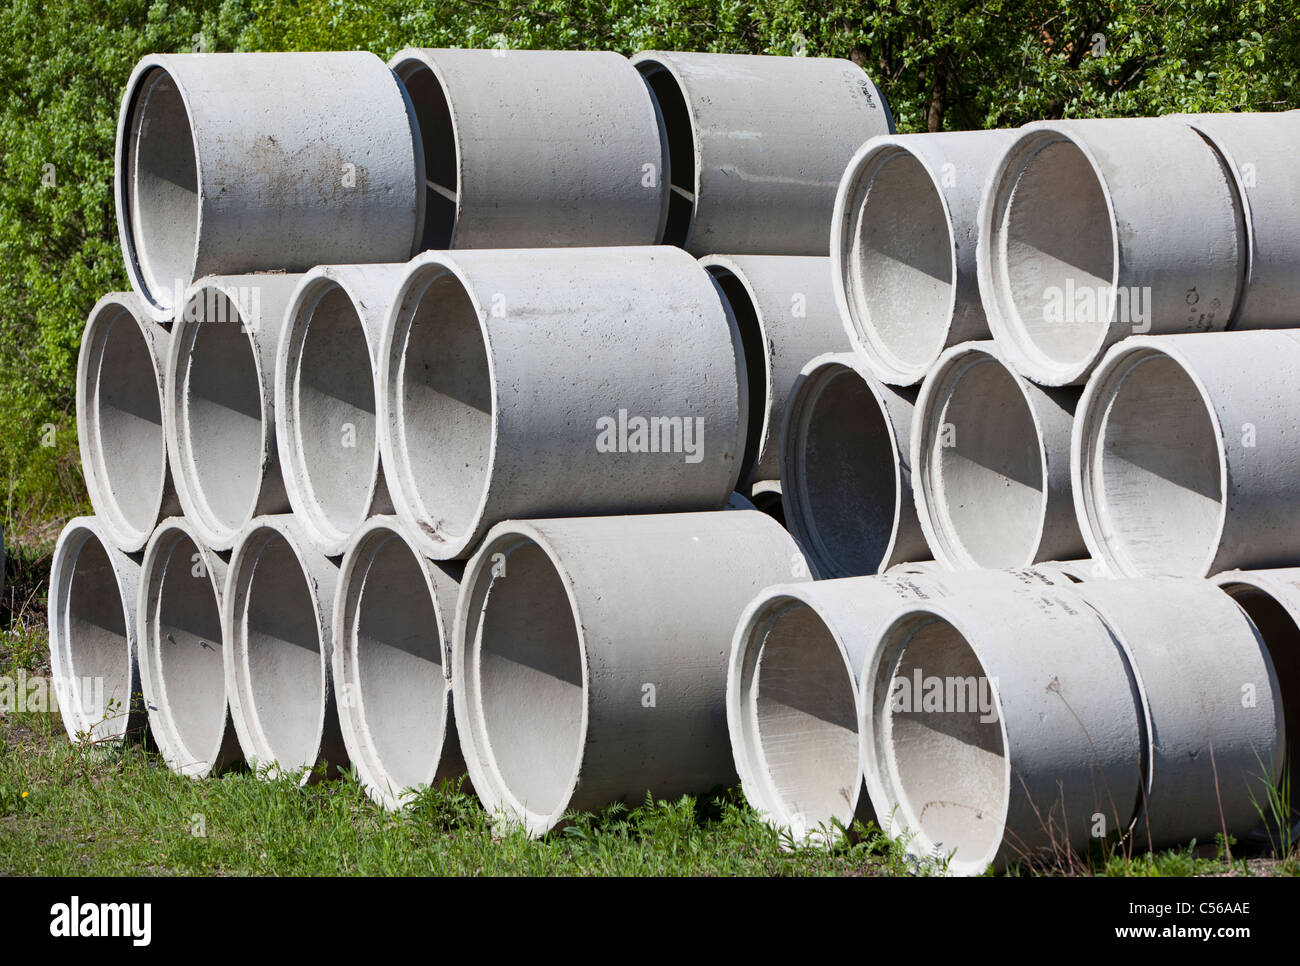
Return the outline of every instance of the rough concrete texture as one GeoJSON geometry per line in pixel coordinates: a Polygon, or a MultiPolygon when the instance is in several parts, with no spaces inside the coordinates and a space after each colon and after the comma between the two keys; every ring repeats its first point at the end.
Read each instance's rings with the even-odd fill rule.
{"type": "Polygon", "coordinates": [[[384,333],[379,396],[383,468],[395,506],[424,552],[438,560],[468,557],[489,527],[502,520],[550,516],[720,509],[735,489],[745,444],[747,392],[739,333],[709,274],[685,252],[666,247],[425,253],[411,262],[384,333]]]}
{"type": "Polygon", "coordinates": [[[878,378],[887,383],[906,386],[919,382],[944,348],[963,342],[990,338],[977,280],[978,209],[992,168],[1015,136],[1015,131],[988,130],[874,137],[859,149],[844,172],[835,201],[830,240],[834,289],[844,327],[855,348],[863,353],[878,378]]]}
{"type": "Polygon", "coordinates": [[[301,275],[261,274],[203,278],[190,289],[175,323],[167,361],[164,424],[171,471],[185,514],[204,543],[216,551],[231,550],[241,528],[255,516],[289,511],[290,507],[282,478],[275,432],[274,395],[276,354],[288,306],[301,275]]]}
{"type": "Polygon", "coordinates": [[[1021,567],[1043,560],[1080,557],[1087,553],[1074,511],[1070,480],[1070,438],[1079,389],[1038,387],[1017,374],[1000,348],[991,341],[958,344],[944,351],[925,378],[917,398],[910,442],[910,457],[917,514],[934,558],[952,569],[1021,567]]]}
{"type": "Polygon", "coordinates": [[[242,760],[242,754],[228,706],[224,672],[224,640],[221,605],[228,565],[222,556],[204,546],[193,527],[182,517],[165,519],[154,532],[144,552],[138,599],[138,664],[150,731],[166,763],[174,772],[199,779],[220,772],[242,760]]]}
{"type": "Polygon", "coordinates": [[[403,264],[320,266],[304,274],[289,303],[274,370],[276,437],[279,461],[290,506],[317,547],[329,556],[342,554],[352,534],[370,516],[393,512],[380,466],[375,390],[381,336],[392,298],[406,272],[403,264]]]}
{"type": "Polygon", "coordinates": [[[818,354],[849,349],[831,289],[830,258],[805,256],[742,256],[710,255],[700,260],[717,282],[737,322],[743,345],[748,385],[749,415],[739,484],[746,486],[757,480],[779,479],[779,430],[788,395],[805,362],[818,354]]]}
{"type": "Polygon", "coordinates": [[[141,694],[137,658],[137,595],[140,573],[139,560],[118,550],[98,518],[89,516],[70,519],[58,538],[52,559],[48,603],[51,674],[65,729],[73,743],[144,737],[147,720],[141,694]]]}
{"type": "Polygon", "coordinates": [[[1247,252],[1242,211],[1231,175],[1216,152],[1184,122],[1168,117],[1035,122],[1023,127],[996,167],[980,209],[977,263],[980,290],[991,333],[1023,376],[1052,387],[1082,383],[1107,347],[1129,335],[1201,332],[1224,329],[1233,315],[1241,290],[1247,252]]]}
{"type": "Polygon", "coordinates": [[[946,858],[952,874],[976,875],[1065,847],[1086,850],[1100,821],[1106,830],[1128,827],[1140,791],[1142,738],[1137,699],[1122,652],[1097,614],[1069,588],[1056,587],[967,594],[906,605],[889,620],[862,676],[860,701],[864,767],[873,806],[890,833],[905,838],[908,852],[920,858],[946,858]]]}
{"type": "Polygon", "coordinates": [[[1247,260],[1243,291],[1231,326],[1235,328],[1294,328],[1298,322],[1296,305],[1300,298],[1300,179],[1294,162],[1300,150],[1300,111],[1272,113],[1234,113],[1187,115],[1183,118],[1216,149],[1234,177],[1245,220],[1247,260]]]}
{"type": "Polygon", "coordinates": [[[493,529],[468,565],[457,610],[452,666],[457,726],[471,779],[487,811],[538,836],[556,826],[566,809],[593,810],[618,800],[641,802],[648,791],[667,799],[730,784],[736,777],[726,727],[725,698],[728,650],[741,609],[762,587],[792,579],[801,565],[797,547],[785,532],[764,513],[739,511],[503,522],[493,529]]]}
{"type": "Polygon", "coordinates": [[[1137,686],[1144,732],[1143,791],[1134,820],[1133,838],[1143,847],[1162,848],[1190,841],[1212,841],[1216,833],[1242,836],[1260,823],[1260,807],[1281,770],[1284,739],[1283,701],[1279,683],[1262,638],[1245,612],[1209,581],[1168,578],[1080,582],[1073,590],[1100,615],[1124,650],[1137,686]]]}
{"type": "Polygon", "coordinates": [[[834,578],[883,572],[898,562],[928,559],[931,555],[918,520],[912,494],[909,441],[916,390],[886,386],[873,377],[860,356],[852,353],[821,355],[806,363],[788,398],[781,431],[781,475],[787,524],[805,553],[814,577],[834,578]]]}
{"type": "Polygon", "coordinates": [[[1279,330],[1132,338],[1111,349],[1090,379],[1078,406],[1072,442],[1072,482],[1078,519],[1091,554],[1117,576],[1205,576],[1230,568],[1270,568],[1300,563],[1294,439],[1300,438],[1300,333],[1279,330]]]}
{"type": "Polygon", "coordinates": [[[726,699],[728,725],[734,758],[747,800],[773,827],[788,832],[796,842],[833,842],[841,835],[834,823],[848,827],[854,819],[876,820],[869,797],[862,795],[864,762],[860,751],[858,693],[859,676],[888,619],[902,605],[968,592],[996,592],[1019,586],[1049,587],[1066,583],[1064,578],[1029,570],[868,576],[771,586],[758,593],[740,616],[730,652],[726,699]]]}
{"type": "Polygon", "coordinates": [[[432,562],[419,553],[396,516],[376,516],[365,522],[351,539],[341,565],[333,619],[332,675],[337,684],[340,725],[349,756],[370,798],[386,809],[400,809],[419,786],[437,787],[443,779],[454,779],[465,773],[451,709],[450,666],[452,622],[464,564],[432,562]]]}
{"type": "Polygon", "coordinates": [[[603,51],[405,49],[389,61],[409,92],[418,120],[426,167],[424,231],[420,249],[652,245],[660,241],[667,212],[668,181],[665,152],[656,106],[634,67],[620,54],[603,51]]]}
{"type": "Polygon", "coordinates": [[[115,546],[126,552],[140,551],[161,519],[180,512],[180,505],[170,473],[163,419],[165,392],[165,365],[170,338],[168,330],[151,319],[144,303],[133,293],[110,293],[95,303],[83,332],[76,377],[76,418],[83,473],[95,515],[115,546]]]}
{"type": "Polygon", "coordinates": [[[338,579],[338,563],[315,550],[293,515],[258,516],[242,529],[230,561],[222,611],[224,674],[230,710],[243,753],[250,766],[269,777],[299,774],[303,783],[334,775],[349,762],[340,729],[331,665],[334,601],[338,579]]]}
{"type": "Polygon", "coordinates": [[[895,130],[887,103],[873,81],[854,63],[840,59],[646,51],[631,59],[648,81],[662,115],[670,159],[671,189],[664,241],[700,255],[716,253],[828,256],[828,230],[836,192],[844,167],[864,140],[895,130]]]}
{"type": "Polygon", "coordinates": [[[119,117],[115,153],[115,192],[119,237],[132,287],[161,319],[175,310],[185,288],[202,276],[277,270],[301,272],[318,264],[402,261],[416,251],[423,221],[423,159],[410,102],[394,74],[371,52],[150,54],[137,64],[128,82],[119,117]]]}
{"type": "MultiPolygon", "coordinates": [[[[1246,571],[1226,571],[1211,578],[1248,614],[1261,635],[1279,684],[1284,718],[1284,742],[1279,754],[1284,773],[1294,778],[1297,747],[1300,743],[1300,568],[1246,571]]],[[[1262,801],[1266,818],[1252,836],[1257,840],[1279,849],[1300,839],[1300,803],[1292,795],[1289,802],[1276,801],[1276,809],[1262,801]]]]}

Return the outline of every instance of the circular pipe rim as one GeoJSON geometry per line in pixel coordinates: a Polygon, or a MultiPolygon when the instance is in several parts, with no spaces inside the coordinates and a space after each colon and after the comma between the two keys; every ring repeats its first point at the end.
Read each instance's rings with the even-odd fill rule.
{"type": "Polygon", "coordinates": [[[689,250],[697,221],[701,199],[703,155],[700,137],[700,123],[684,77],[669,52],[655,51],[640,51],[630,58],[632,64],[645,79],[661,128],[664,151],[664,174],[669,186],[664,196],[661,212],[659,236],[662,240],[666,234],[669,214],[669,201],[672,190],[671,169],[671,144],[666,116],[649,82],[655,73],[665,73],[672,79],[685,106],[691,134],[691,152],[694,159],[693,192],[689,218],[678,244],[681,248],[689,250]]]}
{"type": "Polygon", "coordinates": [[[447,104],[456,175],[454,216],[448,234],[447,249],[455,248],[455,236],[460,223],[463,210],[463,193],[464,175],[460,128],[455,103],[443,72],[438,66],[435,59],[427,56],[424,48],[406,47],[392,56],[387,63],[403,94],[412,123],[412,131],[417,148],[418,168],[421,182],[417,191],[418,200],[417,223],[412,248],[413,257],[420,253],[428,216],[427,194],[429,174],[423,146],[424,142],[422,127],[418,119],[418,110],[406,87],[413,70],[426,69],[432,73],[447,104]]]}

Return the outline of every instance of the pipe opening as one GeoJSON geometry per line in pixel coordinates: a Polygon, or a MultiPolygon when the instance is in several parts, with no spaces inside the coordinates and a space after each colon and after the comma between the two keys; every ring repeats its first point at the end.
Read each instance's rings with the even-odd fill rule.
{"type": "Polygon", "coordinates": [[[664,126],[668,150],[670,186],[667,218],[662,244],[685,248],[689,238],[694,217],[696,198],[696,147],[691,113],[681,86],[671,72],[661,64],[651,61],[636,63],[658,105],[664,126]]]}
{"type": "Polygon", "coordinates": [[[435,275],[425,285],[414,285],[401,313],[407,328],[395,341],[402,353],[393,386],[398,437],[406,478],[403,482],[418,511],[422,526],[434,539],[450,541],[472,529],[489,480],[493,438],[493,388],[486,347],[475,306],[461,282],[447,270],[434,266],[435,275]]]}
{"type": "Polygon", "coordinates": [[[857,712],[854,681],[834,636],[812,607],[787,600],[781,610],[756,627],[764,627],[752,685],[753,705],[761,756],[771,787],[797,836],[839,817],[847,826],[856,806],[860,778],[857,712]]]}
{"type": "Polygon", "coordinates": [[[425,160],[425,220],[420,250],[444,250],[452,247],[458,214],[459,172],[456,130],[446,92],[434,71],[428,65],[416,60],[407,60],[396,66],[395,71],[405,86],[414,106],[425,160]]]}
{"type": "Polygon", "coordinates": [[[935,535],[952,561],[966,568],[996,569],[1024,566],[1033,561],[1039,545],[1046,508],[1046,484],[1042,446],[1034,416],[1016,377],[998,360],[985,356],[964,356],[937,378],[934,406],[926,406],[924,462],[920,472],[935,535]]]}
{"type": "Polygon", "coordinates": [[[299,342],[290,356],[290,402],[295,414],[296,447],[301,456],[299,467],[310,507],[341,535],[351,534],[366,519],[375,487],[378,452],[373,367],[364,328],[349,294],[334,282],[324,280],[302,301],[299,319],[306,318],[301,328],[297,318],[290,323],[299,342]]]}
{"type": "Polygon", "coordinates": [[[277,533],[262,531],[262,544],[248,564],[251,568],[245,583],[244,619],[239,629],[253,715],[271,758],[282,770],[291,771],[316,764],[325,702],[319,622],[307,576],[289,542],[277,533]]]}
{"type": "Polygon", "coordinates": [[[583,647],[564,581],[543,549],[530,541],[516,544],[504,557],[504,573],[492,578],[473,645],[476,650],[477,680],[472,686],[479,697],[486,749],[509,795],[529,812],[548,815],[563,808],[571,796],[582,754],[586,702],[583,647]]]}
{"type": "Polygon", "coordinates": [[[93,479],[97,505],[131,530],[147,536],[157,522],[167,477],[167,456],[155,363],[144,336],[131,312],[119,304],[108,304],[89,327],[96,337],[88,370],[86,392],[89,454],[88,483],[93,479]]]}
{"type": "Polygon", "coordinates": [[[740,334],[748,391],[749,410],[747,420],[746,439],[739,480],[742,485],[753,476],[768,421],[771,401],[769,390],[769,370],[765,340],[757,309],[744,284],[735,274],[722,266],[710,265],[708,270],[718,285],[736,320],[740,334]]]}
{"type": "Polygon", "coordinates": [[[70,682],[75,706],[74,713],[96,739],[123,735],[132,705],[130,644],[120,585],[107,551],[94,533],[88,533],[75,552],[75,560],[67,586],[65,627],[61,636],[67,643],[70,682]]]}
{"type": "Polygon", "coordinates": [[[364,730],[393,793],[429,783],[439,764],[445,728],[447,692],[440,625],[427,578],[415,554],[398,535],[380,531],[372,541],[358,582],[353,619],[348,621],[346,645],[355,651],[364,730]]]}
{"type": "Polygon", "coordinates": [[[994,213],[993,265],[998,296],[1021,349],[1053,366],[1072,366],[1092,357],[1109,330],[1117,271],[1115,241],[1105,189],[1085,153],[1078,146],[1053,134],[1035,141],[1003,203],[1002,211],[994,213]]]}
{"type": "Polygon", "coordinates": [[[949,622],[930,613],[903,617],[887,630],[882,640],[882,652],[895,658],[878,664],[873,715],[883,726],[875,727],[876,758],[899,809],[895,825],[917,833],[915,850],[961,862],[991,860],[1001,842],[1009,805],[1009,763],[998,709],[981,662],[961,632],[949,622]]]}
{"type": "Polygon", "coordinates": [[[129,158],[125,200],[131,223],[130,239],[134,261],[151,301],[170,308],[175,287],[188,285],[193,279],[197,254],[199,219],[199,177],[188,110],[174,81],[165,69],[155,68],[143,74],[139,80],[127,130],[129,158]]]}
{"type": "Polygon", "coordinates": [[[862,339],[890,369],[919,373],[929,366],[946,346],[955,300],[955,250],[945,204],[923,163],[901,148],[886,153],[867,171],[861,202],[852,220],[846,278],[849,297],[856,309],[854,325],[862,339]]]}
{"type": "Polygon", "coordinates": [[[1094,520],[1092,530],[1124,572],[1147,575],[1204,576],[1216,551],[1224,510],[1222,455],[1215,417],[1194,380],[1175,360],[1155,350],[1139,350],[1119,357],[1098,387],[1097,403],[1086,427],[1083,488],[1094,520]]]}

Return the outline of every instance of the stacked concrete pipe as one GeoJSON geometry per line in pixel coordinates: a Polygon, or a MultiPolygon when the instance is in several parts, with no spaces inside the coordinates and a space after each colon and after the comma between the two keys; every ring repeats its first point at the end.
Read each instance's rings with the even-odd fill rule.
{"type": "Polygon", "coordinates": [[[1243,212],[1230,174],[1219,155],[1185,123],[1171,117],[1038,122],[1025,126],[1008,147],[990,177],[979,215],[977,262],[980,293],[992,334],[1021,374],[1045,386],[1081,384],[1108,347],[1129,335],[1222,331],[1233,317],[1241,292],[1246,259],[1243,212]]]}
{"type": "Polygon", "coordinates": [[[143,739],[148,719],[140,695],[137,643],[137,596],[140,574],[139,559],[117,549],[111,536],[96,517],[77,517],[68,522],[59,536],[52,559],[49,595],[49,621],[51,674],[65,729],[73,742],[143,739]]]}
{"type": "Polygon", "coordinates": [[[396,508],[423,552],[438,560],[468,557],[490,526],[502,520],[550,516],[720,509],[733,493],[741,467],[748,411],[743,352],[736,326],[707,271],[685,252],[667,247],[427,253],[413,260],[393,301],[381,351],[380,440],[384,472],[396,508]]]}
{"type": "Polygon", "coordinates": [[[997,344],[990,341],[960,344],[944,351],[927,376],[917,398],[910,442],[913,491],[919,520],[935,559],[953,569],[1021,567],[1045,560],[1076,558],[1087,552],[1075,515],[1070,482],[1070,439],[1079,390],[1042,388],[1019,376],[997,344]]]}
{"type": "Polygon", "coordinates": [[[332,665],[334,601],[338,580],[338,563],[315,549],[292,514],[255,517],[241,532],[231,558],[222,607],[224,677],[231,715],[245,759],[262,776],[295,778],[303,783],[335,775],[349,762],[340,729],[332,665]]]}
{"type": "Polygon", "coordinates": [[[82,336],[76,379],[78,441],[87,490],[102,527],[119,549],[132,553],[142,549],[160,520],[181,511],[168,463],[166,439],[163,426],[166,376],[165,367],[170,337],[168,329],[152,320],[144,303],[133,293],[110,293],[99,300],[91,312],[82,336]]]}
{"type": "Polygon", "coordinates": [[[222,620],[222,600],[227,572],[227,560],[204,545],[192,526],[181,517],[166,519],[154,532],[144,552],[137,605],[140,679],[151,733],[166,763],[176,773],[200,779],[218,773],[243,760],[227,701],[222,620]]]}
{"type": "Polygon", "coordinates": [[[393,511],[380,465],[375,387],[382,333],[392,297],[405,273],[405,264],[320,266],[303,275],[289,302],[274,368],[276,442],[288,502],[317,547],[330,556],[342,554],[354,532],[371,516],[393,511]]]}
{"type": "Polygon", "coordinates": [[[663,241],[701,255],[716,253],[828,256],[828,227],[843,168],[863,141],[895,130],[888,105],[873,81],[853,62],[837,59],[646,51],[631,58],[650,86],[662,116],[669,157],[671,192],[663,241]]]}
{"type": "Polygon", "coordinates": [[[160,320],[178,311],[186,288],[203,276],[277,270],[301,272],[317,264],[403,261],[416,252],[423,222],[424,161],[409,100],[394,74],[371,52],[152,54],[138,62],[128,82],[119,117],[115,153],[115,192],[119,237],[132,287],[160,320]]]}
{"type": "Polygon", "coordinates": [[[830,259],[810,256],[739,256],[711,255],[700,260],[716,281],[735,317],[743,345],[747,377],[749,407],[745,448],[739,482],[742,486],[779,478],[779,428],[787,399],[804,363],[815,355],[848,349],[831,288],[830,259]]]}
{"type": "Polygon", "coordinates": [[[618,53],[599,51],[404,49],[389,62],[409,91],[418,120],[426,170],[422,249],[648,245],[660,242],[667,213],[668,172],[656,105],[634,67],[618,53]]]}
{"type": "Polygon", "coordinates": [[[171,470],[184,512],[207,547],[221,551],[232,549],[239,531],[255,516],[285,512],[290,509],[281,474],[275,430],[274,397],[276,355],[288,306],[301,279],[301,275],[259,274],[205,278],[190,288],[173,328],[167,365],[164,422],[171,470]]]}
{"type": "Polygon", "coordinates": [[[791,579],[801,565],[796,545],[769,517],[756,511],[736,511],[505,522],[492,530],[467,568],[457,609],[452,666],[457,726],[471,780],[487,811],[538,836],[557,826],[566,810],[593,810],[622,799],[638,804],[649,793],[664,799],[732,784],[736,778],[726,727],[725,700],[728,649],[740,611],[761,587],[791,579]]]}
{"type": "Polygon", "coordinates": [[[820,579],[881,573],[897,563],[931,558],[915,510],[908,453],[916,390],[894,388],[879,382],[856,353],[827,353],[807,362],[788,398],[781,434],[781,474],[786,522],[806,554],[811,572],[820,579]]]}
{"type": "Polygon", "coordinates": [[[375,516],[358,528],[343,556],[333,614],[332,676],[337,685],[340,724],[348,754],[370,798],[387,809],[400,808],[420,786],[437,788],[442,780],[465,774],[452,714],[451,677],[451,632],[463,564],[433,562],[419,553],[395,516],[375,516]]]}
{"type": "Polygon", "coordinates": [[[1272,568],[1300,563],[1300,507],[1297,503],[1295,440],[1300,437],[1300,337],[1291,330],[1259,331],[1131,338],[1112,348],[1095,371],[1079,401],[1072,440],[1072,484],[1078,519],[1091,555],[1118,576],[1207,576],[1229,568],[1272,568]]]}
{"type": "Polygon", "coordinates": [[[854,156],[841,179],[832,218],[830,243],[835,294],[847,334],[883,382],[906,386],[919,382],[945,348],[962,342],[988,339],[990,335],[978,286],[976,259],[979,207],[991,170],[1015,136],[1013,131],[991,130],[872,137],[854,156]]]}

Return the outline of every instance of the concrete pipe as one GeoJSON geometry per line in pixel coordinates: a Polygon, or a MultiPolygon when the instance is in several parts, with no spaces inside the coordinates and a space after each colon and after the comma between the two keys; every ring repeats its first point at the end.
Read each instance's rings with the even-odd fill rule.
{"type": "Polygon", "coordinates": [[[1300,320],[1296,306],[1300,298],[1300,182],[1294,163],[1300,151],[1300,111],[1273,113],[1231,113],[1190,115],[1182,118],[1214,147],[1233,176],[1243,206],[1247,260],[1243,292],[1231,327],[1238,328],[1293,328],[1300,320]]]}
{"type": "Polygon", "coordinates": [[[709,274],[684,252],[664,247],[426,253],[413,261],[394,301],[381,352],[380,439],[384,471],[394,503],[422,551],[438,560],[467,557],[490,526],[502,520],[536,517],[720,509],[735,489],[745,442],[746,387],[740,338],[709,274]]]}
{"type": "Polygon", "coordinates": [[[848,353],[821,355],[806,363],[789,397],[783,420],[781,442],[781,475],[784,491],[783,500],[789,528],[803,549],[813,574],[820,579],[881,573],[898,562],[928,559],[931,555],[918,520],[912,494],[909,442],[916,391],[885,386],[873,377],[859,355],[848,353]]]}
{"type": "Polygon", "coordinates": [[[785,521],[782,487],[780,480],[766,480],[753,483],[750,490],[750,499],[753,504],[754,508],[769,515],[784,527],[785,521]]]}
{"type": "Polygon", "coordinates": [[[746,445],[740,477],[741,485],[779,477],[779,427],[789,393],[807,359],[826,352],[849,349],[832,292],[829,258],[790,256],[737,256],[711,255],[700,260],[716,280],[738,324],[745,355],[749,405],[746,445]]]}
{"type": "Polygon", "coordinates": [[[887,103],[873,81],[850,61],[836,59],[645,51],[631,58],[652,89],[662,115],[670,162],[671,188],[664,241],[701,255],[719,253],[828,256],[828,230],[836,192],[844,167],[864,140],[895,130],[887,103]]]}
{"type": "Polygon", "coordinates": [[[423,221],[423,159],[409,100],[393,73],[373,53],[355,52],[151,54],[139,61],[127,84],[118,123],[115,156],[115,192],[119,237],[132,287],[161,319],[176,311],[189,284],[204,276],[266,271],[303,271],[318,264],[403,261],[415,253],[423,221]]]}
{"type": "Polygon", "coordinates": [[[800,565],[798,551],[788,534],[763,513],[739,511],[504,522],[493,529],[468,565],[457,610],[452,666],[455,715],[470,777],[487,811],[537,837],[556,827],[567,810],[594,810],[621,799],[640,803],[648,792],[661,799],[702,792],[736,781],[725,716],[727,653],[739,613],[760,588],[791,579],[800,565]]]}
{"type": "Polygon", "coordinates": [[[366,522],[352,538],[342,562],[334,608],[333,678],[338,684],[340,724],[348,753],[370,798],[391,811],[402,807],[419,786],[437,787],[443,778],[453,779],[465,773],[452,716],[450,681],[451,630],[463,564],[431,562],[416,550],[395,516],[377,516],[366,522]]]}
{"type": "Polygon", "coordinates": [[[1029,570],[946,573],[902,573],[776,585],[762,590],[741,613],[730,653],[726,699],[728,727],[734,756],[746,798],[766,821],[798,842],[833,843],[855,818],[866,822],[878,818],[863,791],[857,695],[860,674],[885,623],[900,606],[966,592],[995,593],[1022,586],[1043,588],[1066,583],[1062,577],[1029,570]]]}
{"type": "Polygon", "coordinates": [[[939,574],[953,573],[953,569],[933,560],[923,560],[921,561],[911,561],[895,564],[882,573],[886,575],[939,574]]]}
{"type": "Polygon", "coordinates": [[[147,545],[142,564],[138,602],[140,678],[151,732],[166,763],[176,773],[200,779],[219,772],[243,760],[228,704],[224,671],[224,640],[221,603],[227,574],[226,559],[204,546],[192,527],[184,518],[172,517],[160,524],[147,545]]]}
{"type": "Polygon", "coordinates": [[[148,719],[141,699],[137,655],[137,624],[136,601],[140,572],[138,558],[121,552],[96,516],[72,518],[59,535],[52,559],[48,603],[51,675],[65,728],[73,743],[131,738],[143,740],[148,719]]]}
{"type": "Polygon", "coordinates": [[[101,526],[118,549],[133,553],[143,548],[160,519],[181,512],[169,469],[162,414],[165,395],[165,364],[170,336],[166,328],[152,322],[144,304],[134,293],[111,293],[100,299],[92,310],[83,333],[76,378],[76,419],[82,466],[87,490],[101,526]]]}
{"type": "Polygon", "coordinates": [[[1080,583],[1086,581],[1105,579],[1112,577],[1099,562],[1089,558],[1082,559],[1061,561],[1043,561],[1035,564],[1035,568],[1047,572],[1061,575],[1067,578],[1071,583],[1080,583]]]}
{"type": "Polygon", "coordinates": [[[302,276],[270,274],[205,278],[191,288],[174,326],[167,364],[164,423],[171,470],[183,509],[202,541],[213,550],[231,550],[241,528],[255,516],[289,511],[290,507],[282,478],[275,433],[274,396],[276,354],[288,305],[302,276]]]}
{"type": "Polygon", "coordinates": [[[313,548],[303,529],[290,514],[256,517],[242,530],[231,558],[223,602],[224,671],[230,710],[244,756],[256,771],[269,777],[296,775],[302,783],[334,775],[349,762],[339,726],[332,666],[334,597],[338,580],[338,563],[313,548]]]}
{"type": "Polygon", "coordinates": [[[1284,735],[1283,706],[1277,678],[1260,634],[1242,609],[1207,580],[1155,579],[1089,581],[1073,588],[1104,620],[1126,653],[1137,687],[1144,733],[1143,786],[1132,833],[1134,841],[1155,849],[1197,840],[1213,841],[1215,833],[1242,836],[1261,822],[1259,809],[1280,772],[1284,735]]]}
{"type": "Polygon", "coordinates": [[[993,595],[974,593],[908,605],[888,620],[864,672],[859,700],[864,767],[873,806],[914,856],[945,861],[951,874],[975,875],[1020,861],[1058,857],[1063,849],[1086,850],[1095,832],[1128,827],[1140,790],[1142,734],[1137,700],[1125,660],[1103,620],[1068,588],[1012,590],[993,595]]]}
{"type": "Polygon", "coordinates": [[[1074,511],[1070,485],[1070,438],[1079,389],[1042,389],[1019,376],[995,342],[961,343],[944,351],[927,376],[917,398],[909,451],[917,513],[934,558],[953,569],[1021,567],[1043,560],[1080,557],[1087,553],[1074,511]]]}
{"type": "Polygon", "coordinates": [[[1108,346],[1129,335],[1223,330],[1231,319],[1240,294],[1246,259],[1242,213],[1231,177],[1217,153],[1181,120],[1158,118],[1036,122],[1023,128],[996,166],[980,209],[977,260],[980,291],[992,334],[1021,374],[1043,385],[1081,384],[1108,346]]]}
{"type": "Polygon", "coordinates": [[[993,166],[1016,135],[1007,129],[873,137],[860,148],[845,170],[835,201],[830,240],[833,282],[843,324],[855,348],[863,353],[880,380],[904,387],[919,382],[946,346],[990,337],[977,279],[978,208],[993,166]]]}
{"type": "Polygon", "coordinates": [[[1300,437],[1300,340],[1294,332],[1280,330],[1158,337],[1134,337],[1109,350],[1080,399],[1072,441],[1072,480],[1077,515],[1091,554],[1118,576],[1205,576],[1230,568],[1268,568],[1300,563],[1300,546],[1295,538],[1300,512],[1295,499],[1295,440],[1300,437]]]}
{"type": "Polygon", "coordinates": [[[393,296],[405,273],[405,264],[320,266],[305,274],[290,300],[275,363],[275,413],[278,456],[288,501],[315,545],[329,556],[341,555],[353,533],[371,516],[393,512],[380,466],[375,390],[381,336],[393,296]]]}
{"type": "Polygon", "coordinates": [[[1280,762],[1281,772],[1286,778],[1286,793],[1260,798],[1264,819],[1254,837],[1280,852],[1300,839],[1300,802],[1288,791],[1294,787],[1296,750],[1300,743],[1300,568],[1288,569],[1222,572],[1212,580],[1246,611],[1260,633],[1279,684],[1284,720],[1284,744],[1278,751],[1279,762],[1260,761],[1257,773],[1263,774],[1280,762]]]}
{"type": "Polygon", "coordinates": [[[667,214],[666,158],[656,106],[636,71],[622,55],[606,51],[404,49],[389,62],[409,91],[418,120],[426,167],[424,230],[420,250],[639,245],[658,244],[667,214]]]}

